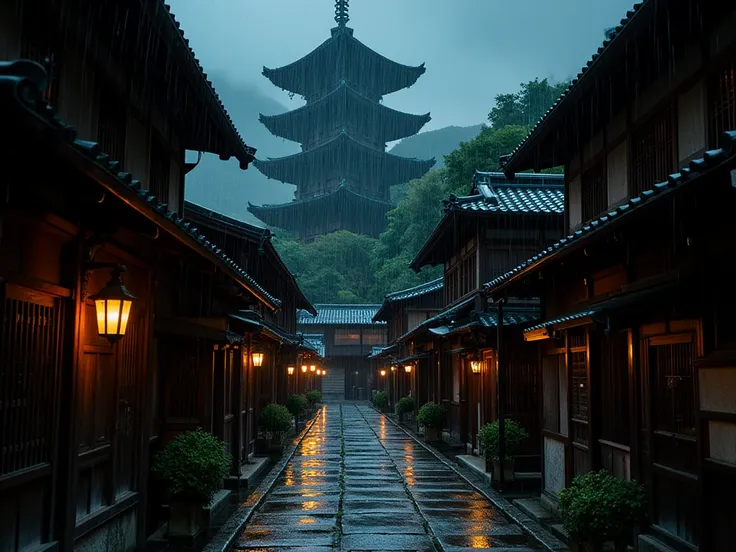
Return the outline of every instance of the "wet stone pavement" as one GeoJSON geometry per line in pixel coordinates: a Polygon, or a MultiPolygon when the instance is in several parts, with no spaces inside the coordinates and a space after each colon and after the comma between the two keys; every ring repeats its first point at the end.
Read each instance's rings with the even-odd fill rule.
{"type": "Polygon", "coordinates": [[[407,435],[368,406],[356,404],[329,404],[324,407],[265,501],[253,516],[235,544],[235,549],[255,551],[378,551],[483,550],[523,552],[538,550],[533,541],[455,473],[407,435]]]}

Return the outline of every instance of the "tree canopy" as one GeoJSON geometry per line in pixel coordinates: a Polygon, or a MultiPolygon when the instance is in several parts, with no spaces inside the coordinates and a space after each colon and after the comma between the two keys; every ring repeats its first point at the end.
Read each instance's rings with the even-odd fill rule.
{"type": "MultiPolygon", "coordinates": [[[[422,177],[408,183],[406,194],[389,212],[386,230],[376,239],[343,231],[320,236],[310,243],[302,244],[282,231],[276,231],[274,244],[287,266],[295,275],[306,296],[315,303],[379,303],[387,293],[411,287],[442,275],[442,267],[425,268],[418,274],[409,269],[409,265],[434,230],[443,215],[443,201],[451,192],[460,195],[469,193],[474,170],[495,171],[500,170],[499,157],[510,152],[526,137],[530,129],[567,87],[567,82],[550,85],[546,79],[521,84],[518,93],[497,95],[488,117],[491,126],[483,126],[478,135],[444,156],[445,168],[431,171],[422,177]]],[[[560,168],[544,172],[561,172],[560,168]]]]}

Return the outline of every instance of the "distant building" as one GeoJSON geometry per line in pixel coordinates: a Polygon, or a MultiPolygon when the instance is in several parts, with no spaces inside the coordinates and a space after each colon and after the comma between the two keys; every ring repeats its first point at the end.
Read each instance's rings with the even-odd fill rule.
{"type": "Polygon", "coordinates": [[[306,342],[311,343],[313,348],[318,348],[325,359],[325,366],[328,371],[328,375],[320,380],[324,400],[335,400],[367,398],[372,381],[367,357],[375,347],[386,345],[387,336],[387,324],[381,321],[374,322],[373,318],[379,310],[380,305],[350,305],[318,304],[316,317],[306,310],[298,311],[297,325],[306,342]]]}
{"type": "Polygon", "coordinates": [[[377,237],[386,227],[386,214],[390,208],[390,187],[423,176],[434,164],[435,160],[419,160],[396,156],[386,152],[386,143],[416,134],[430,119],[430,114],[414,115],[390,109],[380,103],[384,95],[409,87],[426,71],[423,65],[415,67],[398,64],[374,52],[353,37],[353,29],[346,26],[348,20],[347,1],[337,0],[335,9],[337,26],[333,28],[331,38],[303,58],[288,65],[274,69],[264,68],[263,74],[277,86],[304,97],[307,104],[298,109],[274,116],[261,115],[260,120],[273,134],[302,144],[302,152],[281,158],[254,161],[255,166],[268,177],[297,186],[295,200],[287,204],[257,206],[249,204],[248,210],[268,225],[286,229],[307,240],[339,229],[377,237]]]}

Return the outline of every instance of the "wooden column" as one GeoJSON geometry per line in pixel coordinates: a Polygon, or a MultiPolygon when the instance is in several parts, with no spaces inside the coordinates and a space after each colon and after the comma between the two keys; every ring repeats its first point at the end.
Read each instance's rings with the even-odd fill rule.
{"type": "Polygon", "coordinates": [[[227,359],[227,350],[221,345],[215,345],[212,354],[212,368],[211,409],[211,430],[214,435],[220,439],[225,439],[224,423],[225,413],[225,363],[227,359]]]}
{"type": "Polygon", "coordinates": [[[242,414],[244,401],[243,392],[243,350],[241,346],[236,346],[232,358],[233,364],[231,368],[232,380],[231,392],[232,394],[232,410],[235,414],[233,421],[233,431],[232,442],[234,453],[231,474],[236,477],[240,477],[240,462],[244,447],[243,438],[243,418],[242,414]]]}

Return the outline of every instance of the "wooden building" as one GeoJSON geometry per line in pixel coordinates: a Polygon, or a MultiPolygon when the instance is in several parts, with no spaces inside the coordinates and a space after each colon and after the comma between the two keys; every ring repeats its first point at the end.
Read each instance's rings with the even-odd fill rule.
{"type": "MultiPolygon", "coordinates": [[[[426,379],[425,385],[434,401],[442,402],[448,413],[444,435],[444,439],[465,444],[468,452],[477,452],[477,435],[481,426],[498,418],[496,353],[497,316],[481,294],[481,283],[508,270],[522,259],[559,238],[562,232],[563,194],[563,176],[552,174],[520,174],[508,181],[502,173],[477,172],[474,176],[471,194],[465,197],[451,197],[445,203],[445,214],[410,266],[417,271],[426,266],[444,265],[444,310],[405,332],[397,341],[405,344],[412,355],[429,355],[430,370],[417,372],[417,377],[426,379]]],[[[537,387],[538,371],[535,357],[524,350],[521,334],[517,326],[535,319],[538,314],[536,302],[532,300],[513,300],[506,306],[502,319],[509,343],[502,376],[506,381],[506,416],[518,420],[533,437],[539,434],[537,387]]],[[[526,445],[517,464],[520,471],[539,471],[539,439],[532,438],[526,445]]]]}
{"type": "Polygon", "coordinates": [[[429,114],[413,115],[391,109],[380,103],[384,95],[412,86],[425,70],[423,65],[415,67],[398,64],[378,54],[353,37],[353,29],[348,27],[348,1],[336,0],[335,23],[329,39],[304,57],[288,65],[274,69],[264,68],[263,73],[274,85],[303,97],[307,103],[298,109],[277,115],[259,117],[273,135],[301,143],[302,152],[287,157],[257,160],[254,165],[268,177],[297,186],[294,201],[278,205],[249,206],[250,212],[269,225],[289,230],[305,241],[339,229],[376,237],[385,229],[387,212],[391,209],[390,187],[423,176],[436,161],[405,158],[386,153],[386,143],[416,134],[430,119],[429,114]]]}
{"type": "Polygon", "coordinates": [[[385,296],[383,303],[374,316],[372,320],[386,322],[388,345],[384,347],[377,347],[368,358],[374,362],[373,377],[380,377],[380,370],[387,370],[386,388],[389,392],[389,404],[394,405],[401,398],[410,394],[414,397],[418,407],[431,400],[430,390],[423,377],[417,375],[420,371],[425,374],[429,368],[427,356],[413,358],[404,342],[400,343],[396,340],[409,330],[440,312],[444,307],[443,278],[436,279],[408,289],[393,292],[385,296]],[[411,366],[410,371],[406,372],[406,366],[411,366]]]}
{"type": "Polygon", "coordinates": [[[318,312],[316,316],[304,310],[298,312],[297,327],[302,334],[312,336],[306,340],[316,345],[320,342],[324,344],[325,365],[328,371],[327,376],[319,379],[324,400],[336,400],[368,398],[371,381],[370,366],[367,356],[371,351],[372,347],[386,345],[386,323],[371,320],[381,305],[318,304],[314,306],[318,312]]]}
{"type": "Polygon", "coordinates": [[[538,348],[542,377],[542,431],[544,496],[551,501],[577,475],[604,467],[619,477],[641,481],[647,488],[650,524],[638,538],[639,550],[730,551],[736,542],[734,494],[736,490],[736,335],[733,321],[736,226],[732,212],[736,194],[736,10],[732,4],[702,1],[674,2],[648,0],[630,11],[556,104],[504,164],[509,178],[521,171],[565,164],[565,221],[568,236],[486,284],[485,293],[496,302],[507,297],[532,296],[541,298],[542,320],[524,329],[528,346],[538,348]]]}
{"type": "MultiPolygon", "coordinates": [[[[253,409],[267,396],[255,397],[254,374],[269,370],[268,382],[278,381],[276,346],[290,340],[293,351],[305,346],[293,335],[297,305],[308,306],[275,259],[263,261],[259,276],[283,279],[281,300],[257,282],[236,259],[184,218],[185,150],[205,151],[236,158],[245,169],[256,152],[242,141],[166,5],[158,0],[129,4],[86,2],[31,2],[15,0],[0,5],[0,59],[47,59],[46,68],[29,60],[0,63],[0,107],[4,131],[0,139],[2,206],[0,222],[0,427],[0,549],[12,551],[93,549],[124,550],[143,549],[146,538],[159,527],[158,506],[165,500],[148,474],[153,453],[180,430],[202,426],[224,439],[234,457],[233,472],[236,479],[253,434],[253,409]],[[130,312],[112,308],[100,320],[95,303],[120,291],[121,281],[135,298],[130,312]],[[125,321],[124,336],[103,337],[105,321],[125,321]],[[263,366],[257,367],[252,352],[264,352],[263,366]],[[291,308],[290,321],[278,313],[284,304],[291,308]]],[[[281,387],[273,383],[267,399],[273,400],[281,387]]]]}

